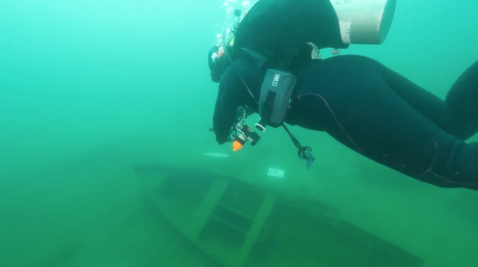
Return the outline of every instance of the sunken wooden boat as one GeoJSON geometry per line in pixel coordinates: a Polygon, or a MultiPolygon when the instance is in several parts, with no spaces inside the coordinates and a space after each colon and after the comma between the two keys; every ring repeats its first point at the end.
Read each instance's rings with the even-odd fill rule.
{"type": "Polygon", "coordinates": [[[288,198],[277,192],[255,186],[233,178],[206,172],[188,170],[156,165],[135,165],[133,170],[144,183],[149,195],[156,204],[160,212],[183,234],[195,245],[221,264],[228,267],[291,267],[295,266],[334,267],[410,267],[423,266],[423,260],[399,247],[338,218],[331,207],[322,203],[309,203],[288,198]]]}

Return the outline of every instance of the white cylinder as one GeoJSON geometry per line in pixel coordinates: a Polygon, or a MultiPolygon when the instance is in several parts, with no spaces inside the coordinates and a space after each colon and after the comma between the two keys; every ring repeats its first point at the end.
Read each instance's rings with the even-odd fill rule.
{"type": "Polygon", "coordinates": [[[335,10],[339,20],[340,28],[342,39],[345,44],[379,44],[383,43],[387,36],[393,20],[396,4],[396,0],[330,0],[335,10]]]}

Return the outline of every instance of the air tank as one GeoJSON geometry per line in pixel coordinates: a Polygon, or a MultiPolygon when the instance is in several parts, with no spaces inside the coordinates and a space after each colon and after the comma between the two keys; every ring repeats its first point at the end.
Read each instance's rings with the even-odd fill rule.
{"type": "Polygon", "coordinates": [[[335,10],[339,20],[340,30],[342,39],[345,44],[380,44],[384,42],[390,30],[394,15],[396,4],[396,0],[330,0],[331,3],[335,10]]]}

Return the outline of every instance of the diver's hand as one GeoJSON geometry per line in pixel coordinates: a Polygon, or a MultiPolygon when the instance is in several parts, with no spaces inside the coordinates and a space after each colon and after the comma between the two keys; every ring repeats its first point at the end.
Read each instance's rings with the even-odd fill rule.
{"type": "Polygon", "coordinates": [[[217,136],[215,132],[214,131],[213,127],[210,127],[208,131],[213,133],[218,144],[221,145],[225,143],[234,141],[234,140],[236,133],[232,128],[229,136],[225,137],[226,136],[217,136]]]}

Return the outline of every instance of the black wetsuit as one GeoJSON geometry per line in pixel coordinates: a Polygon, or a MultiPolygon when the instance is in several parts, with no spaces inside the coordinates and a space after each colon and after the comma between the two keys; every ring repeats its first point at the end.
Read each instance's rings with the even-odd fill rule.
{"type": "MultiPolygon", "coordinates": [[[[290,111],[286,119],[286,123],[318,131],[324,131],[346,146],[372,160],[409,176],[440,187],[462,187],[478,189],[478,142],[467,144],[463,142],[478,131],[478,61],[461,75],[449,92],[445,102],[407,79],[376,61],[365,57],[350,55],[338,56],[315,62],[305,68],[298,82],[290,111]]],[[[257,111],[257,104],[246,90],[236,71],[230,67],[221,81],[213,120],[213,127],[218,143],[222,144],[226,141],[236,117],[237,107],[247,104],[257,111]]],[[[261,83],[261,78],[253,59],[243,55],[235,61],[235,65],[253,93],[258,97],[261,83]]]]}
{"type": "MultiPolygon", "coordinates": [[[[462,187],[478,189],[478,143],[468,143],[463,142],[478,132],[478,62],[474,64],[460,76],[449,92],[445,102],[377,61],[361,56],[338,56],[323,60],[310,60],[310,50],[303,49],[290,70],[299,77],[292,101],[292,107],[287,114],[286,123],[318,131],[324,131],[349,148],[381,164],[409,176],[440,187],[462,187]]],[[[242,76],[254,95],[258,100],[264,72],[258,68],[253,58],[239,52],[242,47],[262,47],[279,55],[289,47],[304,42],[312,41],[321,48],[327,47],[338,48],[344,47],[337,32],[337,20],[328,0],[261,0],[251,10],[239,27],[236,37],[233,58],[236,69],[229,67],[221,78],[213,121],[213,128],[219,145],[226,142],[236,117],[236,111],[239,106],[247,105],[257,111],[257,102],[250,96],[237,72],[242,76]],[[289,38],[298,32],[303,34],[296,38],[289,38]],[[316,14],[303,13],[312,9],[316,14]],[[312,8],[313,4],[322,6],[312,8]]]]}

